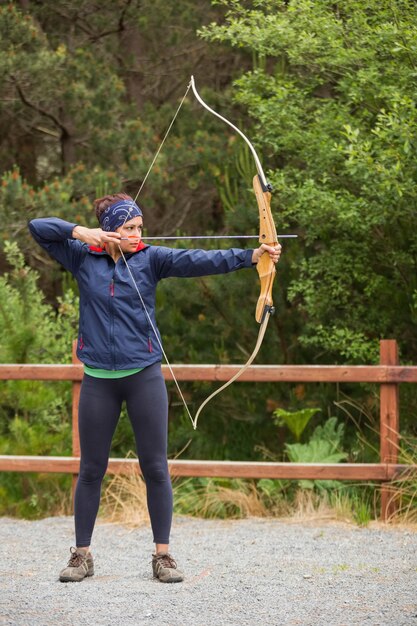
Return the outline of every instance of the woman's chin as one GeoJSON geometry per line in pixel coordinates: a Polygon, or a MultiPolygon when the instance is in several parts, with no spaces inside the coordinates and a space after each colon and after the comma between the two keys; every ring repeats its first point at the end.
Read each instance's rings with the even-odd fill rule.
{"type": "Polygon", "coordinates": [[[132,241],[126,242],[124,246],[121,248],[127,251],[136,250],[139,244],[139,240],[137,241],[132,241]]]}

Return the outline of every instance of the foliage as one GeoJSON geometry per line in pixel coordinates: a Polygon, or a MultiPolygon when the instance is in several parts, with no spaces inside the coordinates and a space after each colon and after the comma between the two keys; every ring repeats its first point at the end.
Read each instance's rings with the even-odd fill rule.
{"type": "Polygon", "coordinates": [[[361,497],[358,493],[351,501],[351,506],[353,518],[358,525],[359,526],[367,526],[372,518],[372,505],[370,499],[361,497]]]}
{"type": "Polygon", "coordinates": [[[417,465],[417,439],[414,437],[402,437],[400,442],[399,457],[399,462],[408,465],[415,467],[410,470],[406,470],[397,476],[392,482],[390,486],[391,499],[396,505],[396,511],[390,520],[391,522],[396,521],[409,524],[415,524],[417,520],[417,477],[414,469],[417,465]]]}
{"type": "Polygon", "coordinates": [[[244,518],[250,516],[265,516],[267,511],[257,490],[254,482],[238,479],[200,478],[180,482],[175,487],[175,511],[180,514],[193,515],[206,518],[218,518],[222,519],[233,518],[244,518]]]}
{"type": "MultiPolygon", "coordinates": [[[[277,306],[258,363],[377,362],[379,337],[396,337],[400,343],[402,362],[414,362],[417,344],[415,329],[417,298],[416,127],[415,82],[417,62],[417,32],[414,3],[409,0],[350,0],[340,3],[323,0],[222,0],[218,2],[149,0],[93,3],[77,0],[71,3],[3,3],[0,8],[0,119],[1,135],[0,240],[2,245],[0,295],[0,355],[3,362],[68,362],[76,329],[76,290],[73,280],[33,244],[26,227],[29,218],[51,215],[89,226],[95,225],[90,203],[96,195],[123,189],[135,195],[193,73],[205,101],[241,127],[256,144],[275,190],[273,200],[280,231],[297,232],[300,238],[285,245],[273,296],[277,306]],[[5,239],[17,240],[26,263],[15,249],[3,247],[5,239]]],[[[148,234],[256,233],[258,218],[250,185],[253,169],[252,158],[242,141],[188,97],[138,200],[143,207],[148,234]]],[[[303,407],[316,406],[323,411],[339,398],[340,390],[329,386],[250,385],[238,382],[207,407],[194,434],[170,385],[170,453],[174,454],[188,444],[184,457],[257,460],[268,445],[274,458],[282,458],[285,450],[284,431],[270,415],[277,408],[297,439],[311,430],[314,420],[303,407]]],[[[158,291],[158,321],[170,360],[192,363],[240,363],[248,357],[257,339],[253,311],[259,290],[255,272],[239,272],[233,275],[189,281],[165,280],[158,291]]],[[[1,449],[69,454],[69,385],[10,380],[0,391],[1,449]]],[[[38,514],[47,508],[37,490],[35,478],[8,475],[6,494],[24,514],[38,514]]],[[[344,453],[321,440],[292,449],[295,458],[325,458],[344,453]]],[[[112,453],[124,455],[135,443],[125,414],[116,432],[112,453]]],[[[415,430],[416,392],[402,390],[402,429],[415,430]]],[[[343,386],[344,393],[377,411],[372,388],[343,386]]],[[[374,459],[376,452],[353,433],[353,419],[345,436],[364,461],[374,459]]],[[[292,492],[285,484],[260,482],[263,498],[270,503],[292,492]]],[[[183,386],[193,410],[213,388],[209,383],[183,386]]],[[[219,514],[237,513],[241,504],[221,504],[219,514]]],[[[51,487],[51,501],[59,497],[51,487]]]]}
{"type": "MultiPolygon", "coordinates": [[[[372,494],[369,489],[353,485],[343,486],[336,490],[329,491],[295,490],[289,488],[290,481],[264,479],[256,481],[239,479],[199,478],[173,479],[175,513],[215,519],[261,517],[295,518],[299,520],[314,519],[341,520],[364,526],[368,524],[374,514],[372,503],[372,494]]],[[[136,474],[115,476],[104,486],[103,503],[99,513],[106,521],[117,522],[133,528],[149,523],[149,519],[146,502],[146,489],[142,478],[136,474]]]]}
{"type": "Polygon", "coordinates": [[[236,82],[235,100],[250,111],[257,131],[257,140],[266,155],[280,208],[279,221],[297,228],[302,237],[295,261],[301,272],[290,283],[290,298],[303,317],[304,323],[299,329],[302,345],[319,349],[326,358],[362,362],[376,359],[376,338],[398,336],[404,358],[413,358],[416,351],[415,319],[416,267],[416,149],[417,110],[415,104],[415,75],[417,63],[417,29],[415,23],[415,3],[407,1],[352,0],[337,4],[330,0],[277,2],[262,0],[253,3],[221,2],[228,10],[226,20],[201,29],[203,39],[249,50],[257,60],[256,68],[243,74],[236,82]]]}
{"type": "MultiPolygon", "coordinates": [[[[38,274],[24,263],[23,257],[15,243],[5,242],[6,259],[12,270],[0,277],[0,362],[5,363],[64,363],[70,360],[71,346],[77,314],[77,301],[71,292],[60,298],[58,312],[45,302],[42,292],[38,288],[38,274]]],[[[71,435],[71,391],[69,383],[28,381],[15,381],[3,382],[0,391],[0,454],[35,455],[70,455],[71,435]]],[[[10,512],[31,517],[45,510],[62,510],[63,486],[68,484],[68,477],[35,477],[31,475],[4,474],[0,475],[0,512],[10,512]]]]}
{"type": "Polygon", "coordinates": [[[274,422],[279,426],[286,425],[294,436],[297,442],[299,442],[304,431],[314,415],[320,410],[316,408],[307,408],[296,411],[289,411],[279,408],[274,411],[274,422]]]}
{"type": "Polygon", "coordinates": [[[0,277],[0,330],[1,334],[0,353],[1,362],[6,363],[10,362],[25,363],[35,362],[42,363],[54,362],[58,357],[62,363],[70,361],[69,338],[73,333],[74,326],[77,320],[77,300],[70,292],[58,300],[59,312],[58,317],[52,307],[44,302],[44,296],[38,286],[38,273],[26,265],[22,254],[18,248],[16,242],[11,243],[6,241],[4,245],[6,260],[12,269],[0,277]]]}
{"type": "MultiPolygon", "coordinates": [[[[4,171],[18,171],[27,184],[46,190],[46,204],[30,201],[23,204],[14,197],[9,198],[15,211],[20,214],[23,206],[34,215],[46,215],[51,191],[63,176],[67,182],[64,201],[58,196],[53,213],[71,218],[76,203],[79,219],[89,222],[90,206],[99,177],[108,184],[109,190],[122,189],[136,193],[184,91],[192,69],[197,74],[212,75],[217,84],[229,81],[226,69],[234,63],[234,54],[225,63],[225,79],[215,71],[218,53],[207,54],[207,44],[196,40],[195,28],[220,12],[204,4],[183,0],[180,8],[176,4],[153,0],[114,3],[107,1],[98,4],[78,1],[59,7],[50,2],[29,4],[23,9],[13,3],[0,7],[0,123],[5,130],[0,149],[4,171]],[[189,52],[197,47],[199,56],[197,64],[189,52]],[[176,75],[174,82],[165,80],[169,74],[176,75]]],[[[221,174],[220,162],[227,148],[222,133],[211,132],[212,120],[194,115],[187,101],[152,172],[152,184],[146,184],[140,199],[147,211],[147,224],[156,234],[181,228],[186,219],[188,233],[196,227],[193,205],[199,199],[198,227],[212,228],[222,217],[212,184],[221,174]],[[179,193],[177,180],[180,176],[183,182],[179,193]]]]}
{"type": "MultiPolygon", "coordinates": [[[[298,463],[338,463],[347,458],[347,454],[341,450],[341,448],[344,432],[344,424],[337,424],[337,418],[332,417],[327,420],[323,426],[317,426],[308,442],[304,443],[285,444],[285,450],[290,461],[298,463]]],[[[340,483],[336,481],[320,480],[302,480],[298,482],[302,488],[306,489],[315,487],[319,489],[331,489],[340,486],[340,483]]]]}

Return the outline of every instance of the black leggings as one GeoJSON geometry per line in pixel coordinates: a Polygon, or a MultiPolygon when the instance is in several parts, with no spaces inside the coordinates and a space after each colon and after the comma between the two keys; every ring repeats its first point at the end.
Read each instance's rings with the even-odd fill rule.
{"type": "Polygon", "coordinates": [[[173,497],[167,461],[167,423],[168,407],[166,386],[162,376],[160,363],[156,363],[135,374],[119,379],[102,379],[89,376],[85,374],[82,382],[79,409],[79,428],[81,452],[80,472],[75,493],[75,526],[77,547],[89,546],[99,506],[102,480],[106,472],[112,439],[120,414],[122,402],[126,401],[128,414],[134,431],[137,452],[147,491],[147,500],[153,535],[155,543],[168,544],[172,519],[173,497]]]}

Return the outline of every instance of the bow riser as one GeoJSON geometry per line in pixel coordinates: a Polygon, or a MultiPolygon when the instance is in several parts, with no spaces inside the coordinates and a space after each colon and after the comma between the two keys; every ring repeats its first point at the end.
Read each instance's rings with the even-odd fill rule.
{"type": "Polygon", "coordinates": [[[260,280],[260,295],[257,303],[255,317],[257,322],[261,324],[266,312],[266,308],[272,312],[273,307],[272,294],[272,289],[276,273],[275,267],[270,265],[271,261],[272,260],[264,258],[268,255],[264,254],[261,258],[257,265],[257,270],[260,280]]]}
{"type": "MultiPolygon", "coordinates": [[[[253,177],[253,185],[258,205],[260,225],[259,236],[259,242],[275,247],[278,244],[276,230],[270,206],[271,194],[269,191],[265,191],[259,176],[253,177]]],[[[268,254],[264,253],[261,257],[257,264],[257,271],[259,276],[261,289],[257,304],[255,316],[258,323],[261,323],[264,318],[267,311],[271,311],[273,303],[272,298],[272,290],[276,272],[275,265],[268,254]]]]}

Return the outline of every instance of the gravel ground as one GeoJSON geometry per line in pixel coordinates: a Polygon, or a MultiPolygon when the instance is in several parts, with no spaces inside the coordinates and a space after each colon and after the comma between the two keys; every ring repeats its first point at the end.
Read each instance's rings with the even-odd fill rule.
{"type": "Polygon", "coordinates": [[[174,519],[171,549],[187,576],[183,583],[164,584],[152,579],[150,531],[147,527],[131,530],[115,524],[96,524],[93,548],[96,575],[79,583],[59,583],[57,575],[69,558],[69,547],[73,542],[73,522],[70,516],[31,522],[0,517],[1,544],[0,551],[1,585],[0,624],[42,626],[54,625],[115,626],[162,624],[166,626],[265,626],[269,625],[338,626],[389,626],[417,625],[417,532],[410,529],[393,529],[383,526],[360,528],[340,523],[295,523],[278,520],[253,519],[238,521],[213,521],[179,518],[174,519]]]}

